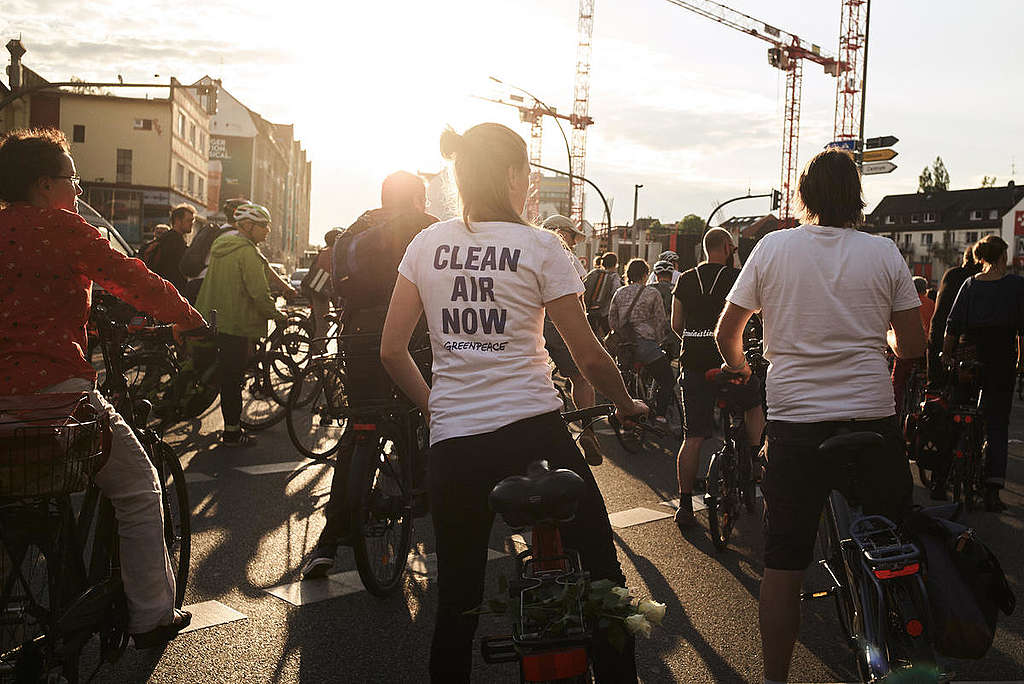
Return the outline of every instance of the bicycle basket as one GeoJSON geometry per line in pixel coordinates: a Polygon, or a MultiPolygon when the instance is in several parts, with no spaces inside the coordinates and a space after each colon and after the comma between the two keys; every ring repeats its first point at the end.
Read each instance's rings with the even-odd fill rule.
{"type": "Polygon", "coordinates": [[[91,477],[103,464],[108,445],[106,417],[91,406],[86,393],[66,393],[0,397],[0,498],[17,498],[58,495],[83,490],[91,477]]]}

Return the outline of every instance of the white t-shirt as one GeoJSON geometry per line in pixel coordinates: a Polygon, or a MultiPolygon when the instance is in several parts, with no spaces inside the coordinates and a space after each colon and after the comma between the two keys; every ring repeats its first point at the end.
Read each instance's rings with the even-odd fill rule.
{"type": "Polygon", "coordinates": [[[768,419],[801,423],[849,419],[883,418],[895,414],[893,391],[884,352],[892,312],[917,308],[921,305],[905,261],[893,241],[850,229],[805,225],[768,234],[755,246],[726,300],[747,309],[761,311],[764,325],[764,354],[770,365],[767,377],[768,419]]]}
{"type": "Polygon", "coordinates": [[[417,286],[424,308],[433,354],[433,380],[429,398],[431,444],[450,438],[490,432],[519,420],[560,409],[563,404],[552,384],[543,335],[544,304],[566,295],[583,293],[583,284],[558,237],[549,231],[519,224],[500,222],[474,222],[470,232],[461,219],[451,219],[422,230],[409,244],[398,272],[417,286]]]}

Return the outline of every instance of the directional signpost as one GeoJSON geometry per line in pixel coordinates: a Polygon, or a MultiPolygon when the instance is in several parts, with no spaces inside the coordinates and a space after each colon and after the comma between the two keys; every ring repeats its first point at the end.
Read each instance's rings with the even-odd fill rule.
{"type": "Polygon", "coordinates": [[[872,149],[866,150],[863,154],[863,160],[865,163],[870,162],[889,161],[899,154],[896,151],[888,148],[883,149],[872,149]]]}
{"type": "Polygon", "coordinates": [[[896,137],[891,135],[882,137],[870,138],[867,139],[864,146],[867,150],[890,147],[900,140],[896,137]]]}
{"type": "Polygon", "coordinates": [[[893,171],[897,168],[897,165],[888,161],[879,161],[875,162],[867,162],[862,165],[862,175],[872,175],[889,173],[893,171]]]}

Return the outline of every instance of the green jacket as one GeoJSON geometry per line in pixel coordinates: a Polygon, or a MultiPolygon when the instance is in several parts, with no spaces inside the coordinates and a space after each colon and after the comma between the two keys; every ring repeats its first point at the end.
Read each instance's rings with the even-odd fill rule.
{"type": "Polygon", "coordinates": [[[240,233],[234,232],[219,236],[212,244],[208,269],[197,299],[196,308],[210,321],[210,311],[217,310],[217,332],[256,339],[267,335],[267,321],[271,319],[282,320],[286,315],[276,308],[275,298],[270,292],[262,258],[253,242],[240,233]]]}

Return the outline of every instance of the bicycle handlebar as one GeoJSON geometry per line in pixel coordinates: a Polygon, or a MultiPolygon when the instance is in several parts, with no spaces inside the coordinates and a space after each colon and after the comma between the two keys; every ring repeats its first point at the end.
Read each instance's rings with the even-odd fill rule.
{"type": "Polygon", "coordinates": [[[612,404],[603,404],[569,412],[561,413],[562,420],[567,423],[584,421],[604,417],[609,417],[614,415],[616,411],[616,407],[612,404]]]}

